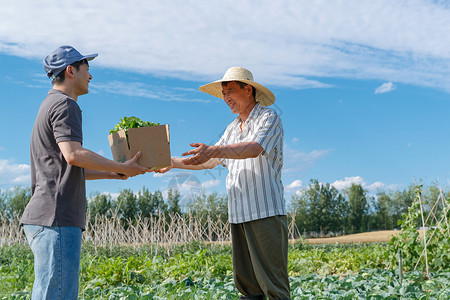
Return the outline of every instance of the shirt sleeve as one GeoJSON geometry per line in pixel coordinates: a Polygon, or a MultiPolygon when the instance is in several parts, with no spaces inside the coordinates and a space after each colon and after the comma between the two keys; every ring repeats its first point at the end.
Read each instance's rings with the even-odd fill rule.
{"type": "Polygon", "coordinates": [[[282,137],[283,133],[283,129],[282,125],[281,120],[277,114],[273,111],[269,111],[262,115],[259,121],[259,126],[256,128],[254,141],[258,142],[264,150],[265,153],[270,153],[275,147],[279,141],[282,137]]]}
{"type": "Polygon", "coordinates": [[[65,100],[60,102],[53,108],[50,118],[51,124],[56,142],[58,143],[64,141],[77,141],[82,143],[82,119],[81,110],[78,105],[74,100],[70,99],[65,100]]]}

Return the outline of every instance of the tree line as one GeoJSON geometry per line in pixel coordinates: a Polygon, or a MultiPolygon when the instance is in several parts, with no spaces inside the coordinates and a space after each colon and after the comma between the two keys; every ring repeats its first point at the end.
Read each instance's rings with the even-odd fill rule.
{"type": "MultiPolygon", "coordinates": [[[[399,222],[413,202],[415,197],[415,184],[411,184],[405,189],[392,191],[379,190],[375,195],[371,195],[360,184],[353,184],[348,188],[340,191],[328,183],[324,184],[313,178],[307,187],[291,197],[291,211],[295,217],[295,222],[301,233],[317,233],[321,235],[339,232],[346,234],[363,232],[375,230],[385,230],[400,229],[399,222]]],[[[438,204],[437,211],[442,210],[443,202],[436,203],[441,190],[437,185],[433,185],[422,188],[424,204],[425,216],[429,212],[434,204],[438,204]]],[[[444,197],[449,200],[450,192],[445,191],[444,197]]]]}
{"type": "MultiPolygon", "coordinates": [[[[328,183],[321,183],[316,179],[312,179],[307,187],[302,189],[291,197],[288,207],[290,221],[294,220],[300,233],[309,235],[346,234],[377,230],[387,230],[400,228],[398,223],[411,205],[415,196],[413,183],[403,190],[388,191],[380,190],[375,194],[371,194],[359,184],[353,184],[347,189],[340,191],[328,183]]],[[[137,222],[141,219],[173,214],[183,215],[188,213],[193,216],[205,220],[210,217],[215,221],[221,220],[225,223],[228,218],[227,199],[225,195],[215,193],[209,194],[204,191],[192,197],[189,203],[181,205],[181,196],[178,190],[169,190],[165,197],[160,190],[151,192],[148,188],[144,187],[136,193],[130,189],[121,190],[115,199],[109,194],[95,192],[89,196],[86,209],[88,221],[94,222],[96,217],[117,218],[127,225],[131,221],[137,222]]],[[[27,187],[17,187],[8,191],[0,191],[0,221],[7,221],[20,216],[31,197],[31,190],[27,187]]],[[[425,210],[430,210],[440,193],[440,189],[436,184],[423,188],[424,206],[425,210]]],[[[450,191],[445,191],[446,200],[450,198],[450,191]]]]}
{"type": "MultiPolygon", "coordinates": [[[[116,198],[113,198],[111,194],[107,193],[94,192],[88,197],[86,205],[86,213],[87,221],[94,222],[96,217],[116,218],[121,220],[123,224],[128,224],[130,221],[153,217],[157,217],[161,215],[177,214],[181,215],[189,213],[198,219],[204,219],[211,218],[215,221],[220,220],[226,222],[228,218],[227,203],[227,197],[216,193],[208,194],[204,191],[198,194],[186,205],[181,205],[181,196],[178,190],[168,190],[165,199],[162,192],[158,190],[152,193],[149,189],[144,187],[136,193],[130,189],[121,190],[116,198]]],[[[31,189],[28,187],[15,187],[14,189],[5,191],[0,191],[0,221],[7,221],[21,216],[26,206],[31,198],[31,189]]]]}

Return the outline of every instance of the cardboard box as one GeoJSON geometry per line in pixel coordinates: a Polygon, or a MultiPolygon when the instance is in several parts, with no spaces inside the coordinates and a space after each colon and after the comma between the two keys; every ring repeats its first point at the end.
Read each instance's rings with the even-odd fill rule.
{"type": "Polygon", "coordinates": [[[128,136],[128,142],[126,132],[123,130],[109,135],[108,137],[114,161],[124,162],[130,159],[139,151],[141,151],[141,156],[137,163],[145,167],[157,169],[172,165],[171,163],[169,129],[169,125],[160,125],[156,126],[133,128],[127,130],[128,136]]]}

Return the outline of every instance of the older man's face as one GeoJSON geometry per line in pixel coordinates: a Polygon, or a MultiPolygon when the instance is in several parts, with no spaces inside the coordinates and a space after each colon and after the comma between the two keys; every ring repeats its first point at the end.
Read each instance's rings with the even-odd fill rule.
{"type": "Polygon", "coordinates": [[[230,108],[233,114],[239,114],[245,112],[248,108],[248,107],[253,105],[254,101],[251,96],[252,94],[252,87],[248,85],[243,88],[242,89],[238,83],[233,81],[234,82],[228,82],[227,86],[222,86],[222,92],[224,99],[226,103],[230,108]]]}

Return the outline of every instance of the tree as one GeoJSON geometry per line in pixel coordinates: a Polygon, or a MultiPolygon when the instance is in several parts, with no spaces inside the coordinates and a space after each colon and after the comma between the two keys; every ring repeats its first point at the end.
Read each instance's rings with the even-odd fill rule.
{"type": "Polygon", "coordinates": [[[120,192],[118,197],[117,199],[118,209],[119,215],[123,223],[123,224],[127,224],[130,220],[135,220],[137,216],[138,209],[137,202],[137,198],[136,196],[131,189],[125,189],[120,192]]]}
{"type": "Polygon", "coordinates": [[[329,184],[322,184],[316,179],[312,179],[307,189],[301,192],[301,194],[293,197],[293,206],[300,215],[296,217],[298,229],[303,230],[321,232],[343,230],[345,225],[345,221],[348,211],[347,204],[344,197],[340,194],[338,190],[329,184]]]}
{"type": "Polygon", "coordinates": [[[2,190],[0,190],[0,221],[9,219],[8,208],[8,199],[9,197],[7,192],[2,190]]]}
{"type": "Polygon", "coordinates": [[[219,219],[223,220],[221,221],[226,221],[228,218],[228,208],[227,197],[221,196],[220,196],[216,193],[215,193],[208,195],[208,196],[206,200],[206,208],[209,212],[210,216],[216,221],[219,219]]]}
{"type": "Polygon", "coordinates": [[[202,220],[206,219],[207,212],[206,203],[206,195],[204,191],[204,189],[202,192],[196,195],[196,197],[191,200],[187,206],[189,212],[190,212],[196,216],[201,218],[202,220]]]}
{"type": "Polygon", "coordinates": [[[390,196],[385,191],[381,191],[377,193],[376,210],[376,216],[377,224],[379,224],[379,228],[378,229],[388,230],[389,229],[393,229],[394,227],[393,219],[391,213],[390,207],[392,206],[392,201],[390,196]]]}
{"type": "Polygon", "coordinates": [[[137,200],[139,215],[143,218],[148,218],[153,215],[153,214],[156,209],[156,208],[153,202],[153,196],[151,192],[144,186],[142,190],[138,192],[137,200]]]}
{"type": "Polygon", "coordinates": [[[188,210],[198,217],[200,217],[204,222],[209,215],[214,220],[218,220],[219,218],[223,221],[226,221],[228,217],[227,202],[227,197],[219,196],[215,193],[209,195],[208,196],[204,190],[199,194],[197,195],[195,199],[188,204],[188,210]]]}
{"type": "Polygon", "coordinates": [[[167,205],[165,202],[161,191],[156,191],[152,194],[144,185],[143,190],[138,192],[137,201],[137,207],[138,207],[136,216],[140,215],[138,216],[145,218],[150,218],[150,216],[155,216],[160,213],[164,214],[167,210],[167,205]]]}
{"type": "Polygon", "coordinates": [[[441,188],[436,184],[438,183],[434,183],[425,190],[425,188],[423,192],[423,198],[424,212],[425,216],[427,216],[431,213],[430,217],[434,219],[436,221],[441,217],[445,207],[444,202],[441,198],[440,200],[441,188]]]}
{"type": "Polygon", "coordinates": [[[154,192],[153,197],[153,207],[155,208],[153,212],[155,214],[165,214],[167,211],[167,205],[165,202],[161,191],[158,190],[154,192]]]}
{"type": "Polygon", "coordinates": [[[365,215],[364,214],[362,224],[362,229],[360,230],[367,231],[373,230],[376,229],[381,229],[381,225],[378,221],[377,211],[378,205],[377,200],[375,197],[366,195],[367,203],[367,211],[365,215]]]}
{"type": "Polygon", "coordinates": [[[168,192],[167,202],[168,206],[168,212],[175,214],[175,213],[180,214],[181,214],[181,209],[179,204],[180,200],[180,194],[178,190],[177,189],[171,190],[173,189],[169,189],[168,192]]]}
{"type": "Polygon", "coordinates": [[[308,220],[308,231],[322,232],[324,228],[325,223],[324,218],[324,214],[326,209],[323,197],[321,197],[321,185],[316,178],[310,181],[309,188],[306,190],[305,195],[307,204],[308,220]]]}
{"type": "Polygon", "coordinates": [[[31,198],[31,188],[27,187],[22,187],[16,186],[13,190],[1,192],[0,195],[0,210],[1,208],[0,216],[4,216],[2,217],[9,220],[12,218],[19,217],[22,215],[25,208],[31,198]]]}
{"type": "Polygon", "coordinates": [[[357,184],[352,184],[350,188],[345,191],[348,197],[348,201],[350,210],[349,217],[350,225],[352,228],[353,232],[359,232],[364,231],[363,221],[367,213],[368,209],[368,203],[366,195],[366,192],[361,185],[357,184]]]}
{"type": "Polygon", "coordinates": [[[295,214],[295,222],[298,229],[304,231],[309,230],[308,217],[308,203],[307,199],[304,195],[304,191],[303,190],[291,196],[291,202],[292,210],[295,214]]]}
{"type": "Polygon", "coordinates": [[[393,219],[393,223],[396,228],[400,227],[398,222],[402,220],[402,215],[407,213],[409,208],[412,204],[414,200],[415,196],[414,190],[415,186],[411,184],[408,188],[401,191],[396,191],[393,195],[392,200],[392,212],[391,214],[393,219]]]}
{"type": "Polygon", "coordinates": [[[88,204],[88,210],[90,217],[90,222],[94,222],[96,217],[101,216],[109,218],[112,216],[112,202],[111,195],[109,194],[101,194],[97,192],[89,199],[88,204]]]}

